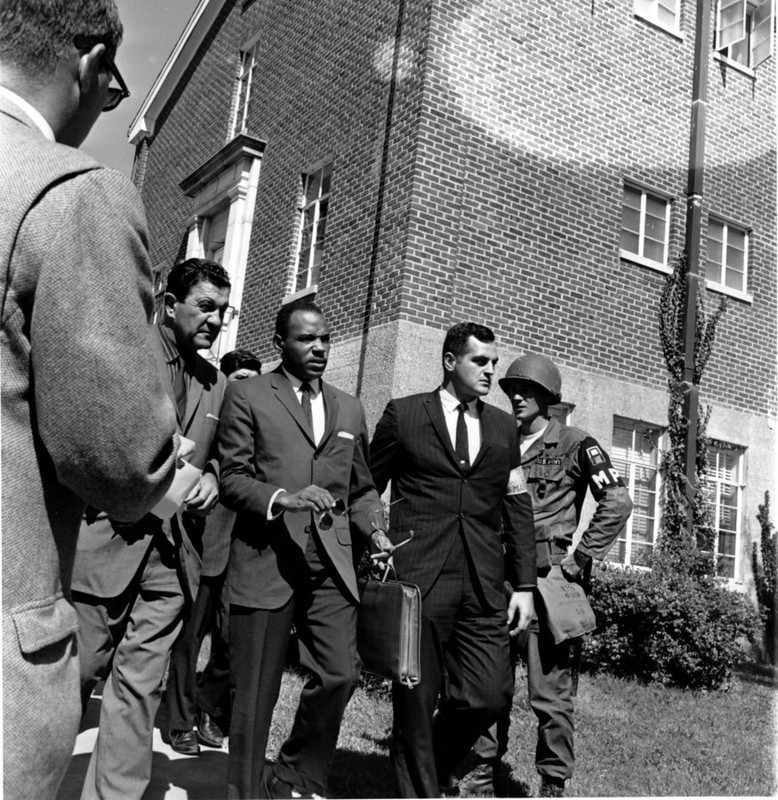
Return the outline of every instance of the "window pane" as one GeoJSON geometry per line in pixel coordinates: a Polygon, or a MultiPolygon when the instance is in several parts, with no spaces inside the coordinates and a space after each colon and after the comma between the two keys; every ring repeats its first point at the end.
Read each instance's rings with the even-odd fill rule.
{"type": "Polygon", "coordinates": [[[734,557],[719,555],[717,559],[717,574],[721,577],[729,579],[734,579],[735,575],[735,561],[734,557]]]}
{"type": "Polygon", "coordinates": [[[330,184],[333,167],[333,164],[328,164],[323,168],[321,190],[321,194],[324,195],[328,194],[330,190],[330,184]]]}
{"type": "Polygon", "coordinates": [[[622,229],[620,240],[620,248],[625,251],[636,255],[639,254],[639,238],[638,234],[628,232],[622,229]]]}
{"type": "Polygon", "coordinates": [[[618,539],[611,547],[606,556],[605,560],[610,563],[618,563],[623,564],[625,563],[626,543],[625,539],[618,539]]]}
{"type": "Polygon", "coordinates": [[[664,263],[664,242],[657,242],[647,239],[646,239],[643,253],[644,257],[657,262],[664,263]]]}
{"type": "Polygon", "coordinates": [[[305,194],[306,198],[306,204],[312,203],[314,201],[318,198],[321,185],[322,172],[320,170],[310,175],[309,175],[305,194]]]}
{"type": "Polygon", "coordinates": [[[745,291],[743,276],[743,273],[728,268],[725,273],[725,285],[729,288],[739,291],[745,291]]]}
{"type": "Polygon", "coordinates": [[[717,37],[716,45],[718,49],[726,48],[745,37],[746,29],[746,0],[719,0],[719,11],[717,37]]]}

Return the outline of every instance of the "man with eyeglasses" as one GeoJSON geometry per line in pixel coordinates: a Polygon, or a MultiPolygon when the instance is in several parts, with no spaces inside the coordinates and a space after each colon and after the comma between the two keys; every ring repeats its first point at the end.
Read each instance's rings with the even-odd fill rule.
{"type": "Polygon", "coordinates": [[[230,733],[227,798],[311,797],[324,795],[344,710],[361,671],[356,648],[356,616],[359,599],[355,567],[366,544],[388,556],[393,548],[384,531],[382,507],[369,472],[367,429],[361,402],[322,380],[330,352],[330,330],[322,311],[312,302],[303,300],[283,306],[277,315],[274,342],[282,363],[271,373],[231,384],[226,392],[218,435],[222,504],[238,512],[233,534],[228,572],[230,607],[230,667],[235,689],[230,733]],[[301,665],[310,676],[303,688],[292,731],[282,747],[276,763],[266,765],[264,760],[273,709],[277,700],[292,623],[297,629],[301,665]]]}
{"type": "Polygon", "coordinates": [[[167,279],[156,363],[176,406],[180,434],[195,443],[186,463],[194,476],[170,509],[157,508],[134,524],[120,524],[101,513],[88,513],[80,532],[71,593],[79,616],[78,647],[81,659],[82,701],[85,706],[97,681],[104,679],[98,736],[94,747],[81,796],[82,800],[140,800],[149,783],[152,763],[152,735],[169,655],[183,625],[185,611],[191,608],[198,591],[202,563],[204,520],[217,503],[219,470],[214,443],[222,399],[227,382],[225,376],[197,351],[210,348],[221,330],[229,299],[230,277],[219,264],[206,259],[193,258],[175,264],[167,279]]]}
{"type": "Polygon", "coordinates": [[[78,621],[70,600],[70,582],[80,521],[85,502],[103,509],[116,519],[128,522],[142,517],[166,492],[174,474],[179,441],[175,431],[175,413],[151,357],[155,345],[149,319],[153,303],[146,225],[137,191],[123,175],[105,168],[77,150],[102,111],[113,108],[128,92],[112,61],[123,32],[113,0],[0,0],[0,266],[2,274],[2,484],[4,797],[53,799],[72,753],[80,717],[78,656],[74,639],[78,621]]]}

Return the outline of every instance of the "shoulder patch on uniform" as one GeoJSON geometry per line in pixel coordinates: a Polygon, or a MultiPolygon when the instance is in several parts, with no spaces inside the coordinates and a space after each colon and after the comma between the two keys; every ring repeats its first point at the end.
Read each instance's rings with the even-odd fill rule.
{"type": "Polygon", "coordinates": [[[506,495],[515,495],[525,493],[528,491],[526,481],[522,467],[517,467],[511,470],[506,491],[506,495]]]}
{"type": "Polygon", "coordinates": [[[608,461],[599,446],[590,446],[586,448],[587,456],[592,466],[596,466],[607,462],[608,461]]]}

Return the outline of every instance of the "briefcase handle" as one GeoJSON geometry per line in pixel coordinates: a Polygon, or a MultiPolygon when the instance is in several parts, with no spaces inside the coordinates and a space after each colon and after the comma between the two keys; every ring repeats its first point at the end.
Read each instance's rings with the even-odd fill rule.
{"type": "MultiPolygon", "coordinates": [[[[386,582],[390,567],[395,574],[394,580],[397,581],[397,576],[392,557],[391,554],[385,563],[385,568],[381,577],[380,575],[380,582],[386,582]]],[[[400,547],[412,541],[414,536],[414,531],[411,529],[407,538],[393,546],[393,552],[400,547]]],[[[370,558],[376,558],[377,554],[373,554],[370,558]]],[[[377,562],[372,565],[377,569],[377,562]]],[[[375,579],[378,579],[378,574],[375,579]]]]}

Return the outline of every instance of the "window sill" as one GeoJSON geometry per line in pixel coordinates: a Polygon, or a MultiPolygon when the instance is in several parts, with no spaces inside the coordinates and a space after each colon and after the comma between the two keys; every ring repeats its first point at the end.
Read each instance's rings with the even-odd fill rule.
{"type": "Polygon", "coordinates": [[[289,303],[305,297],[315,297],[319,288],[319,284],[312,284],[307,287],[287,295],[283,299],[281,304],[285,305],[289,303]]]}
{"type": "Polygon", "coordinates": [[[656,20],[645,16],[637,12],[633,12],[635,18],[640,20],[665,33],[669,34],[680,41],[684,41],[685,37],[683,33],[681,33],[679,29],[667,27],[656,20]]]}
{"type": "Polygon", "coordinates": [[[619,255],[621,259],[634,263],[641,266],[646,267],[665,274],[672,274],[672,268],[665,264],[645,258],[624,250],[620,250],[619,255]]]}
{"type": "Polygon", "coordinates": [[[720,284],[706,280],[706,288],[712,291],[726,295],[750,304],[753,304],[754,296],[746,292],[738,291],[720,284]]]}
{"type": "Polygon", "coordinates": [[[755,80],[756,78],[756,74],[754,70],[717,52],[714,52],[714,59],[740,73],[755,80]]]}

